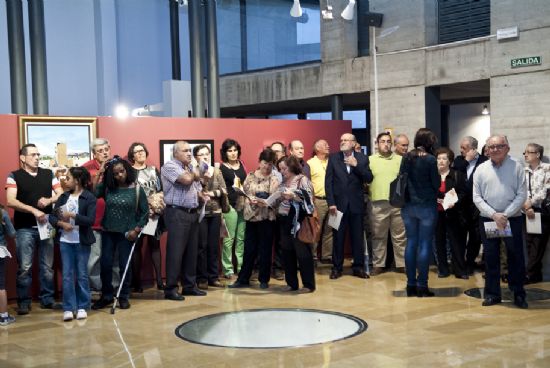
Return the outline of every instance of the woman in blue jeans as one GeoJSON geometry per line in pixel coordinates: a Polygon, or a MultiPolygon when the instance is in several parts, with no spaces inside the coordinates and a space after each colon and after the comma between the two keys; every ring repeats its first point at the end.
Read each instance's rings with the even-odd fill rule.
{"type": "Polygon", "coordinates": [[[87,267],[91,246],[96,241],[92,228],[95,219],[96,205],[96,197],[87,189],[90,182],[90,175],[84,167],[72,167],[67,174],[65,184],[67,191],[60,196],[56,204],[54,212],[49,216],[50,223],[58,228],[57,239],[59,241],[62,261],[63,289],[63,321],[72,321],[75,311],[77,320],[87,318],[86,310],[90,308],[91,297],[89,284],[87,267]]]}
{"type": "Polygon", "coordinates": [[[430,297],[435,295],[428,288],[428,272],[435,226],[437,219],[437,192],[440,185],[440,179],[437,167],[437,161],[433,154],[434,149],[437,139],[433,132],[426,128],[420,128],[416,134],[414,141],[414,148],[404,159],[404,169],[408,174],[406,203],[401,212],[406,231],[407,241],[405,252],[405,259],[407,279],[407,296],[430,297]]]}

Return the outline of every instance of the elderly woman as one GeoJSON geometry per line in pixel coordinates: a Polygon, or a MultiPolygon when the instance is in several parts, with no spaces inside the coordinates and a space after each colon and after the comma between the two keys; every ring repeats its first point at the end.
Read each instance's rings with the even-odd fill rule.
{"type": "MultiPolygon", "coordinates": [[[[528,198],[524,204],[523,208],[528,219],[534,219],[537,212],[541,212],[541,204],[549,193],[550,185],[550,164],[541,162],[544,150],[543,146],[535,143],[529,143],[526,148],[524,154],[525,161],[528,166],[525,169],[526,178],[528,193],[528,198]]],[[[526,284],[537,283],[542,281],[542,262],[549,237],[550,231],[550,218],[548,215],[541,213],[541,229],[541,234],[526,234],[527,263],[527,274],[526,284]]]]}
{"type": "Polygon", "coordinates": [[[466,267],[465,254],[466,241],[465,220],[462,210],[462,201],[464,197],[466,188],[466,177],[464,173],[450,168],[454,158],[454,152],[445,146],[436,150],[437,166],[441,180],[438,192],[437,207],[438,212],[435,238],[438,272],[438,276],[442,278],[450,276],[449,266],[447,260],[447,239],[450,239],[451,255],[451,263],[453,272],[456,278],[464,279],[468,279],[468,275],[466,267]],[[454,189],[458,199],[456,203],[449,204],[449,208],[445,209],[443,203],[445,195],[454,189]]]}
{"type": "Polygon", "coordinates": [[[276,216],[274,210],[268,206],[265,200],[277,191],[279,186],[279,182],[272,170],[274,157],[275,153],[269,148],[265,148],[259,155],[259,167],[248,175],[244,183],[243,189],[246,196],[244,208],[244,218],[246,221],[246,226],[243,264],[236,282],[229,286],[232,288],[249,287],[255,260],[258,255],[259,272],[258,279],[260,283],[260,288],[265,289],[269,287],[270,274],[272,259],[272,249],[274,222],[276,216]]]}
{"type": "Polygon", "coordinates": [[[299,291],[303,292],[313,292],[315,287],[314,262],[312,248],[312,244],[305,244],[297,238],[298,226],[306,215],[313,211],[312,197],[313,187],[311,182],[302,172],[302,168],[297,158],[293,156],[281,158],[278,162],[278,168],[283,177],[281,200],[278,208],[279,224],[279,230],[285,274],[285,279],[287,284],[286,291],[295,291],[299,289],[297,270],[299,270],[304,288],[299,291]]]}
{"type": "Polygon", "coordinates": [[[222,271],[225,278],[232,279],[236,270],[237,274],[242,265],[243,260],[245,229],[245,222],[243,214],[244,202],[244,198],[233,187],[241,188],[247,174],[244,165],[240,159],[241,153],[241,147],[239,143],[232,139],[226,139],[222,144],[220,152],[222,163],[220,167],[225,183],[231,208],[228,213],[223,214],[224,219],[228,232],[228,236],[224,238],[222,252],[222,271]],[[234,268],[233,261],[233,247],[234,245],[237,264],[234,268]]]}
{"type": "MultiPolygon", "coordinates": [[[[132,244],[137,238],[148,219],[148,202],[143,188],[136,187],[136,173],[128,161],[116,156],[107,162],[103,181],[98,185],[95,191],[96,197],[105,199],[105,212],[102,222],[103,230],[102,234],[101,265],[101,279],[102,285],[101,298],[93,304],[92,309],[99,309],[109,306],[113,301],[114,293],[112,282],[113,257],[116,249],[118,251],[119,273],[121,280],[127,263],[129,259],[132,244]]],[[[131,307],[129,302],[131,269],[129,269],[121,289],[119,303],[120,309],[127,309],[131,307]]]]}
{"type": "Polygon", "coordinates": [[[200,289],[208,289],[208,286],[219,287],[225,287],[218,278],[219,247],[221,220],[222,212],[220,200],[223,195],[226,195],[226,187],[224,179],[220,169],[211,166],[211,152],[207,145],[202,144],[193,147],[193,154],[197,162],[202,173],[201,180],[204,194],[209,197],[209,201],[205,204],[205,216],[199,224],[199,238],[197,264],[197,284],[200,289]]]}
{"type": "Polygon", "coordinates": [[[149,205],[149,219],[159,219],[156,232],[154,236],[145,234],[137,241],[132,261],[132,287],[134,292],[143,292],[141,284],[141,277],[142,255],[141,248],[146,238],[152,263],[155,272],[157,289],[162,291],[164,287],[162,279],[161,264],[160,238],[162,233],[162,219],[159,213],[162,212],[164,204],[163,200],[162,185],[159,172],[155,167],[146,163],[149,153],[145,144],[138,142],[133,142],[128,150],[128,159],[137,173],[137,183],[144,189],[149,205]]]}
{"type": "Polygon", "coordinates": [[[432,131],[426,128],[422,128],[417,131],[414,141],[414,149],[404,157],[403,170],[408,173],[407,186],[408,197],[402,211],[402,215],[406,231],[407,241],[405,252],[405,260],[407,279],[406,296],[430,297],[435,295],[428,288],[428,271],[435,227],[437,219],[437,193],[440,186],[440,176],[437,169],[436,159],[433,154],[434,146],[438,140],[432,131]]]}

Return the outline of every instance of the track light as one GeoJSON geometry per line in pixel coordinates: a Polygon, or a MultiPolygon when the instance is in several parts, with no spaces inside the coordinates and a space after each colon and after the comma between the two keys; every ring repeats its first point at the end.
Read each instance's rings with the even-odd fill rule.
{"type": "Polygon", "coordinates": [[[490,113],[486,104],[483,107],[481,114],[484,115],[489,115],[490,113]]]}
{"type": "Polygon", "coordinates": [[[297,18],[302,16],[302,9],[299,0],[294,0],[293,6],[292,7],[290,11],[290,15],[293,17],[297,18]]]}
{"type": "Polygon", "coordinates": [[[354,9],[356,1],[357,0],[349,0],[349,2],[345,9],[342,11],[341,16],[344,19],[349,21],[353,20],[354,16],[354,9]]]}

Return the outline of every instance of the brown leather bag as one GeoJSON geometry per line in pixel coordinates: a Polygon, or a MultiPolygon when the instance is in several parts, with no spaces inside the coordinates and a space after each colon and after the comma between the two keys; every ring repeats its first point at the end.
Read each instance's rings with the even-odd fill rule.
{"type": "Polygon", "coordinates": [[[311,216],[307,216],[302,220],[298,234],[298,239],[303,242],[309,244],[314,244],[318,242],[320,238],[321,232],[321,225],[319,219],[318,214],[315,208],[311,216]]]}

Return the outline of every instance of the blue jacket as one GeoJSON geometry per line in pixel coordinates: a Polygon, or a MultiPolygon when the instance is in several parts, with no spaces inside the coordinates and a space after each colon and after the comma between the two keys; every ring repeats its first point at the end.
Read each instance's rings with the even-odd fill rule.
{"type": "Polygon", "coordinates": [[[437,194],[441,183],[439,173],[437,167],[437,161],[435,157],[429,154],[424,156],[411,157],[409,152],[408,157],[404,158],[404,164],[408,173],[407,191],[408,195],[406,202],[412,204],[419,204],[432,205],[436,206],[437,202],[437,194]]]}
{"type": "MultiPolygon", "coordinates": [[[[75,218],[75,225],[79,225],[79,232],[80,244],[85,245],[90,245],[94,244],[96,240],[92,228],[95,220],[96,212],[96,198],[89,190],[84,190],[80,195],[78,201],[78,213],[75,218]]],[[[56,225],[59,220],[56,209],[66,204],[70,195],[70,192],[65,192],[58,198],[53,212],[49,217],[49,221],[53,226],[57,228],[56,237],[56,241],[59,241],[61,232],[56,225]]]]}

